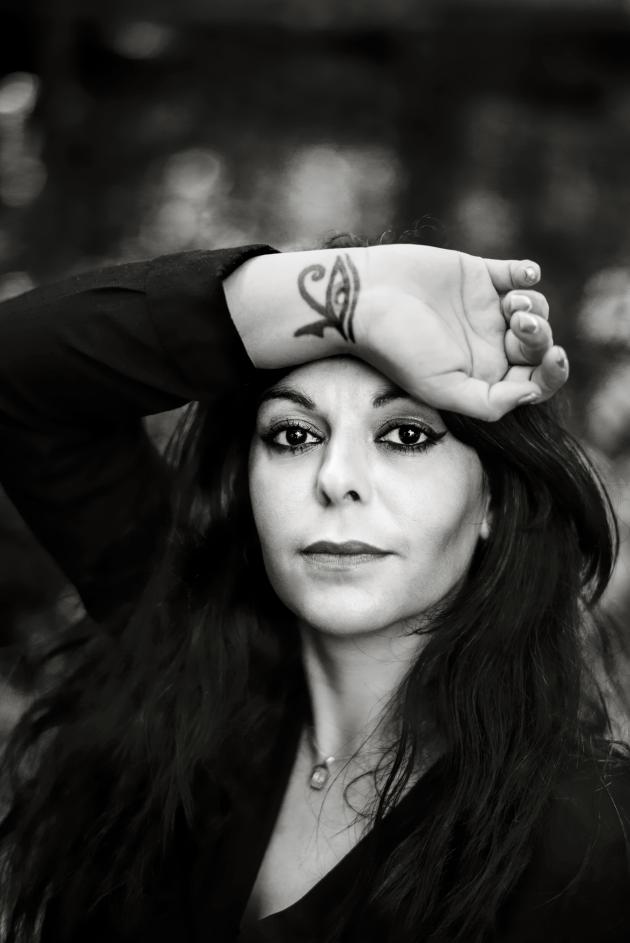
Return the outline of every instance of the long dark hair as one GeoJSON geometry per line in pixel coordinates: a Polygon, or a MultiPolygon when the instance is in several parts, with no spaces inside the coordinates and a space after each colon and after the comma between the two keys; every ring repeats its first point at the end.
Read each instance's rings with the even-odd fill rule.
{"type": "Polygon", "coordinates": [[[403,913],[409,941],[420,927],[427,927],[427,939],[478,940],[491,930],[501,904],[527,864],[532,833],[559,778],[589,762],[602,783],[606,764],[627,763],[627,749],[609,740],[610,720],[588,652],[607,643],[605,623],[596,615],[596,604],[607,585],[616,555],[617,529],[605,489],[580,446],[555,419],[553,406],[520,409],[493,424],[443,412],[447,427],[457,438],[477,451],[487,476],[493,513],[492,537],[477,548],[465,585],[431,623],[428,642],[398,694],[396,708],[408,726],[399,746],[400,784],[412,770],[408,757],[420,755],[422,740],[412,719],[422,700],[431,704],[437,727],[445,738],[444,781],[453,785],[452,792],[436,795],[430,817],[420,818],[415,829],[399,846],[372,892],[376,902],[390,914],[403,913]]]}
{"type": "MultiPolygon", "coordinates": [[[[194,406],[185,416],[170,451],[175,496],[172,518],[155,571],[138,601],[105,630],[75,626],[50,657],[61,665],[57,678],[19,723],[4,758],[10,792],[1,829],[5,940],[33,940],[48,900],[69,940],[89,914],[104,911],[126,936],[142,930],[153,895],[177,852],[177,828],[194,828],[203,803],[205,827],[220,836],[235,796],[263,765],[286,707],[287,678],[295,677],[300,654],[291,616],[273,594],[264,573],[249,502],[246,465],[259,390],[275,377],[261,376],[211,409],[194,406]]],[[[401,928],[398,940],[480,941],[525,867],[532,834],[560,774],[580,762],[598,763],[610,755],[606,714],[585,653],[595,606],[610,576],[615,554],[615,527],[605,491],[583,452],[546,406],[522,407],[493,425],[445,413],[449,431],[478,452],[489,484],[493,514],[492,536],[475,553],[466,582],[432,622],[425,647],[391,704],[402,729],[374,817],[380,820],[400,796],[425,745],[422,719],[428,702],[445,745],[441,761],[451,788],[438,795],[430,816],[422,816],[385,862],[375,864],[362,888],[361,911],[401,928]]],[[[342,913],[351,920],[357,901],[351,898],[342,913]]],[[[331,940],[343,935],[343,921],[328,933],[331,940]]]]}

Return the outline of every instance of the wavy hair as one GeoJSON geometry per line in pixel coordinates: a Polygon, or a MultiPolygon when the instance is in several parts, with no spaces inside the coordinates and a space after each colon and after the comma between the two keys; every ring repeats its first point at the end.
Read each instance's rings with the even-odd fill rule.
{"type": "MultiPolygon", "coordinates": [[[[171,521],[158,563],[140,598],[103,632],[84,625],[73,627],[49,658],[61,664],[57,678],[22,718],[5,753],[7,806],[0,830],[4,918],[5,943],[35,940],[45,912],[59,939],[75,940],[90,916],[131,937],[143,929],[156,898],[167,898],[182,850],[178,837],[203,819],[208,834],[219,840],[237,800],[265,767],[278,727],[295,692],[286,681],[300,671],[299,639],[291,615],[274,595],[265,575],[249,502],[247,460],[260,389],[276,377],[261,374],[222,404],[190,407],[169,450],[175,496],[171,521]]],[[[360,899],[353,894],[334,912],[343,919],[327,932],[329,941],[342,938],[346,923],[367,919],[401,927],[398,941],[479,941],[492,929],[501,905],[526,866],[533,832],[561,774],[579,763],[612,763],[608,716],[587,655],[597,624],[593,613],[614,565],[616,530],[606,492],[581,448],[555,419],[552,406],[521,407],[492,425],[455,414],[443,414],[450,432],[477,451],[487,478],[493,513],[492,537],[476,550],[465,583],[434,618],[424,646],[390,705],[401,730],[372,818],[377,824],[402,796],[425,746],[427,702],[445,746],[441,761],[452,788],[437,795],[430,816],[421,816],[386,861],[368,861],[360,899]]]]}

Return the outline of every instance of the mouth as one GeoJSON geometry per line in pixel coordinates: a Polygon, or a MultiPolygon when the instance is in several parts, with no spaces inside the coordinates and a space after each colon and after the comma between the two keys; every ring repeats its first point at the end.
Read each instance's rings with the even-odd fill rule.
{"type": "Polygon", "coordinates": [[[307,546],[302,552],[303,553],[342,555],[361,555],[365,554],[384,555],[388,553],[388,551],[361,541],[352,540],[340,543],[329,541],[317,541],[307,546]]]}
{"type": "Polygon", "coordinates": [[[309,545],[301,551],[304,558],[311,564],[328,569],[344,569],[353,568],[362,564],[373,563],[390,555],[390,552],[383,549],[361,541],[348,541],[341,543],[329,541],[318,541],[309,545]]]}

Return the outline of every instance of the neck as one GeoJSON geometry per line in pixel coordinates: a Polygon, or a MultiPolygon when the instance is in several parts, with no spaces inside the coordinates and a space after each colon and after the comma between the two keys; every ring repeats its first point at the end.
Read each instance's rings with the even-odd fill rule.
{"type": "Polygon", "coordinates": [[[370,737],[369,748],[379,748],[393,732],[385,729],[381,723],[391,698],[399,687],[413,661],[425,642],[424,636],[415,635],[375,634],[346,637],[328,635],[301,623],[302,650],[305,674],[311,700],[314,740],[325,754],[340,757],[353,753],[370,737]],[[369,736],[376,731],[376,737],[369,736]]]}

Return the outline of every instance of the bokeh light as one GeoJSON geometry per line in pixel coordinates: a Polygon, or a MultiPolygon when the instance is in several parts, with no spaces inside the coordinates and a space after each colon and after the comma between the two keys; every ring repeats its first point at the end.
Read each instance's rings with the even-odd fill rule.
{"type": "Polygon", "coordinates": [[[10,207],[24,207],[36,200],[45,186],[47,175],[45,165],[36,157],[23,151],[11,160],[4,158],[0,153],[0,168],[2,175],[0,179],[0,201],[10,207]]]}
{"type": "Polygon", "coordinates": [[[630,268],[616,267],[601,270],[589,279],[585,285],[583,300],[579,310],[577,324],[580,335],[584,340],[600,345],[609,345],[619,351],[624,349],[630,352],[630,268]]]}
{"type": "Polygon", "coordinates": [[[34,287],[34,281],[27,272],[15,271],[17,272],[8,272],[0,276],[0,301],[8,300],[10,298],[15,297],[34,287]]]}
{"type": "Polygon", "coordinates": [[[39,80],[35,75],[25,72],[15,72],[4,77],[0,82],[0,119],[10,117],[25,117],[33,111],[37,100],[39,89],[39,80]]]}
{"type": "Polygon", "coordinates": [[[39,80],[34,74],[23,72],[14,72],[0,80],[0,204],[13,208],[26,207],[36,200],[44,188],[47,177],[47,171],[39,156],[36,136],[28,130],[27,122],[36,104],[39,91],[39,80]]]}
{"type": "Polygon", "coordinates": [[[471,189],[459,198],[454,207],[453,221],[466,244],[475,245],[477,253],[494,256],[498,246],[511,246],[516,239],[518,220],[514,207],[507,199],[491,189],[471,189]]]}
{"type": "Polygon", "coordinates": [[[111,46],[120,56],[132,59],[140,60],[157,58],[166,52],[171,46],[175,38],[174,30],[161,23],[139,20],[126,22],[110,28],[108,32],[108,39],[111,46]]]}
{"type": "Polygon", "coordinates": [[[294,245],[314,245],[314,237],[337,231],[353,231],[371,233],[384,228],[384,223],[390,219],[402,178],[399,162],[396,154],[382,147],[340,147],[328,144],[319,144],[296,149],[289,159],[281,179],[278,183],[278,196],[280,212],[291,235],[294,245]]]}
{"type": "Polygon", "coordinates": [[[170,155],[150,172],[144,198],[145,212],[137,239],[138,246],[141,251],[157,254],[186,248],[209,247],[213,241],[213,233],[223,200],[229,188],[225,164],[219,155],[209,149],[193,148],[170,155]]]}

